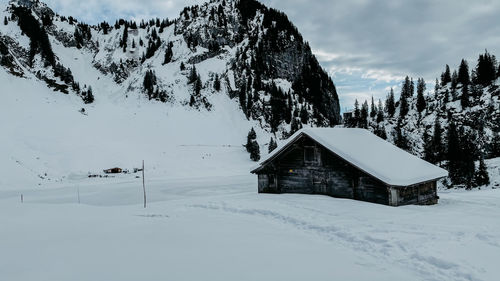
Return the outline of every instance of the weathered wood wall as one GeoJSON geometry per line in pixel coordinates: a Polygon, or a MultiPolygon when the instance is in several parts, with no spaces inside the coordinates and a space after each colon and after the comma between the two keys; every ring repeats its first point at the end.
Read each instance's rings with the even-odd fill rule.
{"type": "Polygon", "coordinates": [[[389,196],[388,187],[383,183],[358,169],[339,157],[319,145],[314,141],[306,136],[299,140],[282,155],[277,158],[264,170],[259,172],[259,192],[286,193],[321,194],[343,198],[350,198],[365,201],[384,204],[389,204],[389,196]],[[275,177],[274,185],[269,185],[268,177],[275,177]],[[311,158],[311,152],[316,156],[311,158]]]}
{"type": "Polygon", "coordinates": [[[436,204],[438,199],[437,192],[437,186],[436,181],[431,181],[433,182],[429,182],[413,186],[401,187],[393,187],[397,192],[398,196],[397,201],[397,206],[413,204],[419,204],[423,205],[430,204],[436,204]]]}

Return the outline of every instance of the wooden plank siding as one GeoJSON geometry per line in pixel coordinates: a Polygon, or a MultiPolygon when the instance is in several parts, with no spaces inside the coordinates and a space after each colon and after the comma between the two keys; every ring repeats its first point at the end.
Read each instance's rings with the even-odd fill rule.
{"type": "Polygon", "coordinates": [[[424,205],[429,204],[436,204],[438,199],[437,192],[437,186],[436,181],[431,181],[433,182],[429,182],[417,185],[411,186],[407,186],[397,187],[398,197],[397,205],[399,206],[403,205],[416,204],[420,204],[424,205]]]}
{"type": "Polygon", "coordinates": [[[307,136],[303,136],[269,164],[257,172],[258,176],[258,190],[262,193],[286,193],[319,194],[342,198],[349,198],[364,201],[395,206],[428,202],[432,203],[432,200],[437,200],[435,181],[412,187],[391,187],[370,175],[362,171],[345,160],[323,147],[307,136]]]}

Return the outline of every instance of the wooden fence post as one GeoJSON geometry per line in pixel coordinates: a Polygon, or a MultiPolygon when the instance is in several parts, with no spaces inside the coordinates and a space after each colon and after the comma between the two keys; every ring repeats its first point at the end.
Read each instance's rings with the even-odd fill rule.
{"type": "Polygon", "coordinates": [[[145,180],[144,163],[144,159],[142,162],[142,173],[143,187],[144,203],[144,208],[146,208],[146,204],[147,200],[146,197],[145,180]]]}

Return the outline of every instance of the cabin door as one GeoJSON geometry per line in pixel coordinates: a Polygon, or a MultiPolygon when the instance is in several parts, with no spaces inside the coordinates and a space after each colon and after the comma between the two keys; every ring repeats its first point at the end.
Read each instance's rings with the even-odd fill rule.
{"type": "Polygon", "coordinates": [[[314,193],[325,194],[327,193],[327,180],[326,173],[324,172],[317,171],[313,171],[312,175],[313,183],[314,193]]]}
{"type": "Polygon", "coordinates": [[[280,192],[277,182],[277,178],[275,174],[269,174],[268,177],[268,185],[270,189],[276,191],[276,192],[280,192]]]}

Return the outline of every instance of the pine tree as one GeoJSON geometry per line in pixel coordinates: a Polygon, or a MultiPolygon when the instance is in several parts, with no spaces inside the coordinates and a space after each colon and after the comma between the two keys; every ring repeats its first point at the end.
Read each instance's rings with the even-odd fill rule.
{"type": "Polygon", "coordinates": [[[301,129],[301,124],[297,119],[296,117],[293,117],[291,122],[290,129],[290,135],[294,134],[296,132],[301,129]]]}
{"type": "Polygon", "coordinates": [[[386,106],[387,112],[390,117],[393,117],[395,113],[396,108],[395,105],[395,101],[393,88],[392,87],[388,96],[387,95],[386,106]]]}
{"type": "Polygon", "coordinates": [[[307,124],[309,120],[309,114],[307,110],[306,106],[302,106],[300,113],[300,117],[302,125],[303,124],[307,124]]]}
{"type": "MultiPolygon", "coordinates": [[[[285,118],[285,111],[288,110],[286,101],[286,97],[281,88],[277,87],[276,84],[272,83],[270,93],[270,99],[269,103],[271,108],[271,121],[270,119],[271,130],[275,133],[279,126],[285,118]]],[[[304,105],[301,114],[304,122],[308,122],[308,117],[307,112],[304,105]]]]}
{"type": "Polygon", "coordinates": [[[420,114],[426,107],[426,102],[424,96],[424,92],[426,88],[425,82],[423,78],[419,78],[417,84],[417,109],[420,114]]]}
{"type": "Polygon", "coordinates": [[[423,137],[424,144],[423,159],[431,163],[436,163],[434,150],[432,144],[432,138],[429,134],[427,130],[425,130],[423,137]]]}
{"type": "Polygon", "coordinates": [[[189,106],[192,107],[196,104],[196,100],[193,94],[192,95],[191,93],[190,98],[189,106]]]}
{"type": "Polygon", "coordinates": [[[360,114],[360,118],[359,127],[362,128],[368,128],[368,108],[368,101],[367,103],[366,99],[362,106],[360,114]]]}
{"type": "Polygon", "coordinates": [[[401,97],[408,98],[411,96],[412,86],[412,80],[410,80],[409,76],[406,76],[405,79],[402,84],[401,93],[401,97]]]}
{"type": "Polygon", "coordinates": [[[384,118],[384,114],[382,102],[379,98],[378,106],[377,115],[377,117],[376,122],[379,123],[383,122],[384,118]]]}
{"type": "Polygon", "coordinates": [[[163,64],[167,64],[171,62],[172,61],[173,53],[173,43],[171,42],[169,42],[167,46],[167,48],[165,52],[164,60],[163,64]]]}
{"type": "Polygon", "coordinates": [[[489,157],[492,158],[500,157],[500,133],[495,133],[495,134],[492,139],[490,149],[489,157]]]}
{"type": "Polygon", "coordinates": [[[483,186],[488,185],[490,184],[490,180],[486,164],[485,165],[484,158],[482,157],[480,157],[478,170],[476,172],[474,176],[474,185],[477,186],[483,186]]]}
{"type": "Polygon", "coordinates": [[[415,90],[413,79],[412,77],[410,81],[409,92],[408,96],[409,98],[414,96],[414,88],[415,90]]]}
{"type": "Polygon", "coordinates": [[[474,158],[475,148],[473,142],[473,136],[468,133],[465,133],[463,127],[457,128],[453,120],[451,121],[448,130],[448,147],[447,152],[449,176],[453,184],[457,185],[460,184],[465,184],[467,188],[471,188],[473,185],[475,170],[474,158]]]}
{"type": "Polygon", "coordinates": [[[465,183],[467,188],[472,188],[474,184],[475,167],[475,163],[474,159],[476,150],[476,148],[473,142],[473,136],[469,133],[464,133],[463,126],[460,130],[460,147],[461,151],[460,158],[460,172],[463,177],[463,183],[465,183]]]}
{"type": "Polygon", "coordinates": [[[449,91],[450,90],[446,89],[444,94],[443,103],[443,109],[445,109],[447,104],[449,103],[449,91]]]}
{"type": "Polygon", "coordinates": [[[52,19],[47,13],[43,13],[45,14],[42,14],[41,18],[43,26],[51,26],[53,24],[52,19]]]}
{"type": "Polygon", "coordinates": [[[74,32],[74,36],[77,46],[75,46],[79,49],[83,46],[84,42],[83,41],[83,37],[81,33],[80,34],[80,29],[77,27],[76,27],[74,32]]]}
{"type": "Polygon", "coordinates": [[[400,118],[395,128],[395,130],[394,141],[396,146],[404,150],[409,150],[409,146],[408,141],[406,137],[403,133],[402,128],[402,123],[400,118]]]}
{"type": "Polygon", "coordinates": [[[89,86],[87,91],[85,92],[84,93],[82,98],[85,104],[88,104],[93,103],[94,99],[93,92],[92,93],[92,88],[89,86]]]}
{"type": "Polygon", "coordinates": [[[456,89],[456,88],[458,84],[458,75],[456,71],[457,70],[455,70],[452,75],[451,82],[451,87],[452,89],[456,89]]]}
{"type": "Polygon", "coordinates": [[[122,37],[122,42],[123,52],[126,52],[128,36],[128,24],[125,24],[124,31],[122,37]]]}
{"type": "Polygon", "coordinates": [[[251,142],[257,138],[256,133],[253,127],[252,127],[247,136],[247,142],[246,146],[247,152],[250,152],[251,146],[251,142]]]}
{"type": "Polygon", "coordinates": [[[215,74],[214,84],[214,88],[217,92],[220,91],[221,87],[221,84],[220,79],[218,74],[215,74]]]}
{"type": "Polygon", "coordinates": [[[485,54],[480,54],[478,61],[475,72],[477,81],[474,82],[481,85],[486,86],[490,85],[492,81],[496,79],[497,75],[497,63],[496,59],[494,55],[490,55],[486,49],[485,54]]]}
{"type": "Polygon", "coordinates": [[[451,121],[448,128],[447,137],[447,155],[449,176],[453,184],[461,184],[462,182],[460,172],[460,154],[461,152],[457,128],[454,122],[455,121],[451,121]]]}
{"type": "Polygon", "coordinates": [[[355,100],[354,109],[354,121],[356,125],[357,128],[357,124],[358,124],[361,117],[361,113],[359,107],[359,103],[357,99],[355,100]]]}
{"type": "Polygon", "coordinates": [[[400,110],[399,115],[400,119],[404,119],[407,114],[409,110],[408,98],[412,96],[413,94],[413,82],[407,75],[402,85],[400,100],[399,104],[400,110]]]}
{"type": "Polygon", "coordinates": [[[374,131],[374,134],[381,138],[385,140],[387,139],[387,136],[384,126],[377,126],[374,131]]]}
{"type": "Polygon", "coordinates": [[[446,68],[444,73],[442,73],[441,78],[441,85],[444,86],[448,83],[452,82],[451,81],[451,74],[449,66],[450,65],[446,65],[446,68]]]}
{"type": "Polygon", "coordinates": [[[437,116],[435,122],[434,127],[434,131],[431,142],[432,152],[432,157],[434,161],[433,163],[439,163],[444,160],[444,156],[445,150],[442,139],[442,131],[441,124],[438,117],[437,116]]]}
{"type": "Polygon", "coordinates": [[[156,84],[157,83],[155,74],[153,70],[147,70],[143,81],[143,87],[150,100],[153,98],[154,87],[156,84]]]}
{"type": "Polygon", "coordinates": [[[409,107],[407,99],[406,100],[405,96],[401,95],[400,100],[400,113],[399,117],[400,119],[404,119],[407,114],[409,110],[409,107]]]}
{"type": "Polygon", "coordinates": [[[277,144],[272,137],[271,137],[269,145],[268,152],[270,153],[277,148],[277,144]]]}
{"type": "Polygon", "coordinates": [[[202,88],[203,88],[201,79],[200,75],[197,75],[196,79],[193,86],[193,89],[196,96],[200,96],[202,88]]]}
{"type": "Polygon", "coordinates": [[[458,83],[462,84],[462,86],[466,86],[469,85],[470,81],[469,71],[468,64],[466,60],[462,59],[461,63],[459,67],[458,76],[458,83]]]}
{"type": "Polygon", "coordinates": [[[196,81],[198,77],[197,71],[195,65],[193,65],[191,69],[190,73],[188,77],[188,84],[192,84],[192,83],[196,82],[196,81]]]}
{"type": "MultiPolygon", "coordinates": [[[[246,87],[244,86],[242,86],[239,90],[238,94],[240,106],[243,111],[248,118],[247,105],[247,98],[246,87]]],[[[274,131],[278,125],[273,122],[270,123],[272,123],[271,126],[274,131]]],[[[272,117],[273,119],[273,116],[272,117]]]]}
{"type": "Polygon", "coordinates": [[[377,115],[377,107],[375,105],[374,99],[372,94],[371,102],[370,115],[370,116],[373,120],[377,115]]]}
{"type": "Polygon", "coordinates": [[[468,85],[464,85],[462,88],[462,94],[460,99],[461,101],[462,108],[466,108],[470,105],[469,100],[469,96],[468,85]]]}
{"type": "Polygon", "coordinates": [[[249,88],[247,101],[246,108],[247,117],[250,118],[252,115],[253,103],[252,90],[253,89],[249,88]]]}
{"type": "Polygon", "coordinates": [[[436,78],[434,90],[434,97],[437,99],[440,88],[440,85],[438,79],[436,78]]]}
{"type": "Polygon", "coordinates": [[[260,159],[260,148],[256,140],[257,137],[255,132],[253,128],[252,127],[249,133],[248,132],[247,140],[247,144],[245,145],[247,152],[251,153],[250,154],[250,157],[252,161],[259,161],[260,159]]]}
{"type": "Polygon", "coordinates": [[[104,35],[107,35],[108,33],[108,31],[110,27],[108,23],[104,21],[104,22],[101,23],[100,26],[102,30],[104,35]]]}
{"type": "Polygon", "coordinates": [[[4,17],[4,25],[8,25],[8,21],[7,17],[4,17]]]}
{"type": "MultiPolygon", "coordinates": [[[[287,95],[287,101],[286,105],[287,107],[285,110],[284,115],[284,119],[287,124],[289,124],[291,123],[293,107],[292,94],[291,96],[290,90],[287,95]]],[[[251,86],[252,85],[248,86],[251,87],[251,86]]],[[[254,94],[257,95],[257,93],[254,94]]]]}
{"type": "Polygon", "coordinates": [[[257,141],[255,140],[253,140],[251,145],[250,158],[251,160],[256,162],[260,160],[260,147],[257,141]]]}

